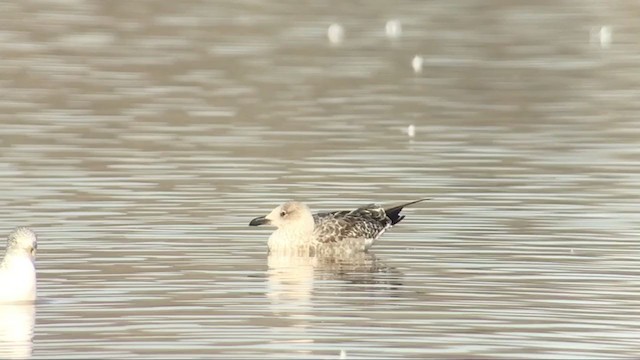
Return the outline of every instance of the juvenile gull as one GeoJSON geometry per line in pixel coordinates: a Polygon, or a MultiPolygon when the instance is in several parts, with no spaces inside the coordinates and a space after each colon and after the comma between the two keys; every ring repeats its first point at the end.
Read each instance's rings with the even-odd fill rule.
{"type": "Polygon", "coordinates": [[[257,217],[250,222],[249,226],[270,225],[278,227],[270,236],[268,242],[269,251],[295,253],[302,255],[331,255],[367,251],[383,233],[405,217],[399,214],[404,207],[428,199],[420,199],[388,208],[375,204],[369,204],[350,211],[335,211],[312,214],[307,206],[303,203],[295,201],[289,201],[275,208],[267,216],[257,217]]]}
{"type": "Polygon", "coordinates": [[[26,227],[18,227],[9,234],[4,258],[0,264],[0,303],[31,302],[36,299],[36,277],[35,260],[37,245],[37,239],[35,233],[26,227]]]}

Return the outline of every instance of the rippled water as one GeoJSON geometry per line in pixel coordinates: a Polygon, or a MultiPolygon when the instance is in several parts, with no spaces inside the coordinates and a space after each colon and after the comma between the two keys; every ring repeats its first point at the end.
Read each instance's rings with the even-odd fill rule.
{"type": "Polygon", "coordinates": [[[516,358],[635,358],[640,356],[640,279],[638,238],[640,221],[640,133],[638,9],[625,2],[580,1],[501,3],[466,1],[335,2],[235,1],[134,1],[34,0],[0,3],[0,182],[0,223],[7,234],[16,225],[30,225],[39,235],[39,302],[35,305],[0,308],[0,357],[65,358],[266,358],[516,358]],[[368,255],[334,262],[266,255],[267,229],[248,228],[248,222],[289,198],[304,200],[315,210],[346,209],[371,202],[394,203],[424,197],[433,199],[405,210],[406,219],[382,238],[368,255]],[[403,32],[396,39],[385,36],[385,22],[398,18],[403,32]],[[345,29],[342,42],[329,42],[326,31],[333,22],[345,29]],[[410,63],[417,54],[424,59],[422,72],[414,72],[410,63]],[[415,125],[415,137],[407,135],[408,126],[415,125]]]}

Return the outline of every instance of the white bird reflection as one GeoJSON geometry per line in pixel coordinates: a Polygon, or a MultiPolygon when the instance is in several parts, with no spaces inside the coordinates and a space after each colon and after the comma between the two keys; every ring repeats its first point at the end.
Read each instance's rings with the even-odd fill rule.
{"type": "Polygon", "coordinates": [[[313,256],[296,256],[289,253],[284,254],[271,252],[268,257],[269,276],[268,281],[268,296],[275,311],[287,313],[303,313],[311,309],[314,287],[316,280],[334,280],[343,281],[343,286],[351,291],[356,290],[367,291],[368,287],[361,285],[366,284],[374,284],[376,289],[384,289],[378,285],[385,283],[394,288],[398,281],[390,281],[390,276],[377,276],[390,273],[394,270],[387,266],[372,253],[364,252],[342,256],[319,257],[313,256]],[[353,287],[354,283],[358,287],[353,287]]]}
{"type": "Polygon", "coordinates": [[[311,333],[311,327],[318,322],[317,317],[327,316],[325,311],[318,312],[316,308],[327,307],[326,301],[349,301],[349,297],[342,297],[341,289],[352,296],[356,293],[365,292],[372,296],[380,295],[388,297],[389,293],[399,288],[398,273],[381,262],[372,253],[364,252],[342,256],[321,257],[315,256],[298,256],[287,253],[270,252],[268,259],[268,273],[267,294],[272,312],[277,315],[279,323],[271,328],[275,334],[273,342],[285,346],[300,357],[308,357],[312,352],[310,346],[318,336],[311,333]],[[332,293],[339,291],[334,300],[323,294],[328,286],[332,293]]]}
{"type": "Polygon", "coordinates": [[[35,321],[35,304],[0,304],[0,359],[21,359],[30,358],[32,353],[32,348],[33,332],[35,321]]]}

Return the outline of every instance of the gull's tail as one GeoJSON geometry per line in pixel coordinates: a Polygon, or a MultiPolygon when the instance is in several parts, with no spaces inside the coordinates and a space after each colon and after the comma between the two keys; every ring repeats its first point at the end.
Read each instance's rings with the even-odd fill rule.
{"type": "Polygon", "coordinates": [[[385,209],[386,216],[391,220],[391,224],[392,226],[400,222],[406,216],[400,216],[400,213],[403,208],[410,205],[424,201],[429,200],[431,200],[428,198],[425,198],[413,201],[400,205],[385,209]]]}

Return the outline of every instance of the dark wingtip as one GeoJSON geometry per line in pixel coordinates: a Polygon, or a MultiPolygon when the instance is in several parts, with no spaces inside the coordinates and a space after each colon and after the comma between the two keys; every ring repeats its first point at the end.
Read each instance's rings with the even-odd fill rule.
{"type": "Polygon", "coordinates": [[[400,216],[400,212],[404,207],[424,201],[431,200],[430,198],[422,198],[424,199],[420,199],[399,205],[386,209],[385,208],[385,212],[387,216],[391,221],[391,225],[394,225],[398,223],[406,217],[404,216],[400,216]]]}

